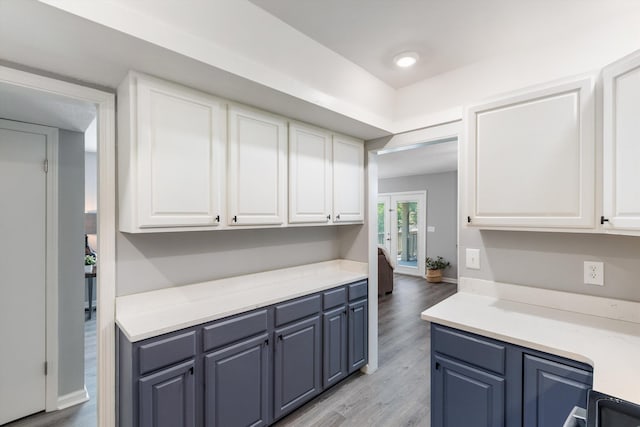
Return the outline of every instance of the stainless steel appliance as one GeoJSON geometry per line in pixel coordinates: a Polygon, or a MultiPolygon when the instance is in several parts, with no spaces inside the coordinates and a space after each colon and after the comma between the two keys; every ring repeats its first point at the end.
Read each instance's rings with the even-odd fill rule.
{"type": "Polygon", "coordinates": [[[598,392],[592,390],[589,393],[587,413],[587,427],[640,427],[640,405],[598,392]]]}

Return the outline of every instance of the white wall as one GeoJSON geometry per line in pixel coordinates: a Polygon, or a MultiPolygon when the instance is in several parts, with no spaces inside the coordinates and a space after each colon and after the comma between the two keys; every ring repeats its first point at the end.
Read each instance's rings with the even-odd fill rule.
{"type": "Polygon", "coordinates": [[[601,21],[587,25],[580,31],[567,32],[565,38],[550,40],[544,44],[531,48],[524,48],[516,52],[474,63],[464,67],[397,90],[394,126],[396,132],[414,129],[461,118],[463,107],[503,93],[565,77],[594,71],[640,48],[640,26],[638,22],[638,4],[632,7],[635,13],[624,14],[620,10],[612,17],[606,18],[607,9],[603,5],[603,17],[601,21]]]}
{"type": "Polygon", "coordinates": [[[457,238],[457,171],[383,179],[378,180],[378,189],[379,193],[414,191],[427,191],[427,226],[435,226],[435,232],[426,232],[426,238],[427,256],[433,258],[441,256],[451,263],[451,267],[443,271],[443,277],[457,279],[458,269],[457,238]]]}
{"type": "Polygon", "coordinates": [[[82,133],[69,131],[60,129],[59,134],[59,242],[58,246],[59,270],[59,396],[84,389],[84,313],[83,306],[85,285],[83,268],[84,250],[84,137],[82,133]]]}

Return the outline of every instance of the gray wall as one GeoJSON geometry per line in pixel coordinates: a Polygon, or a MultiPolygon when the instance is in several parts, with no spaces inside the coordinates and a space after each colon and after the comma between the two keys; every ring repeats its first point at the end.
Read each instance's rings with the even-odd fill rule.
{"type": "Polygon", "coordinates": [[[427,226],[435,226],[435,232],[426,233],[427,256],[432,257],[441,256],[451,262],[451,267],[442,272],[445,277],[457,279],[458,273],[456,216],[457,218],[457,171],[440,173],[383,179],[378,180],[378,193],[402,192],[407,191],[427,191],[427,226]]]}
{"type": "Polygon", "coordinates": [[[328,227],[297,227],[277,229],[233,230],[202,232],[188,232],[141,234],[117,233],[117,295],[119,296],[233,276],[340,258],[340,241],[339,234],[342,227],[330,226],[328,227]]]}
{"type": "MultiPolygon", "coordinates": [[[[509,283],[640,302],[640,237],[586,234],[503,231],[479,231],[462,224],[460,232],[460,260],[464,255],[466,248],[480,248],[481,270],[471,270],[461,267],[460,276],[472,277],[509,283]],[[583,284],[583,261],[604,261],[604,287],[583,284]]],[[[467,216],[461,212],[461,217],[467,216]]]]}
{"type": "Polygon", "coordinates": [[[84,134],[77,132],[59,130],[59,240],[58,244],[59,272],[59,396],[84,389],[84,274],[83,269],[84,247],[84,134]]]}

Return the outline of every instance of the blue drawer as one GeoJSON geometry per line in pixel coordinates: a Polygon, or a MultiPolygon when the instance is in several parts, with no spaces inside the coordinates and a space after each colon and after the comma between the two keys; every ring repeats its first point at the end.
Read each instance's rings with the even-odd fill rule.
{"type": "Polygon", "coordinates": [[[433,323],[432,328],[433,347],[431,351],[450,356],[475,366],[501,374],[505,374],[506,345],[497,341],[492,340],[473,334],[451,329],[433,323]]]}

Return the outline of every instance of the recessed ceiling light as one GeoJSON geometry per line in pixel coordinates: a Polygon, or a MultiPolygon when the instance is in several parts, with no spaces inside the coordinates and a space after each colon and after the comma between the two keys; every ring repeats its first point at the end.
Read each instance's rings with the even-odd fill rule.
{"type": "Polygon", "coordinates": [[[399,67],[404,68],[411,67],[418,61],[419,57],[418,53],[411,51],[405,52],[399,54],[395,56],[393,60],[395,64],[399,67]]]}

